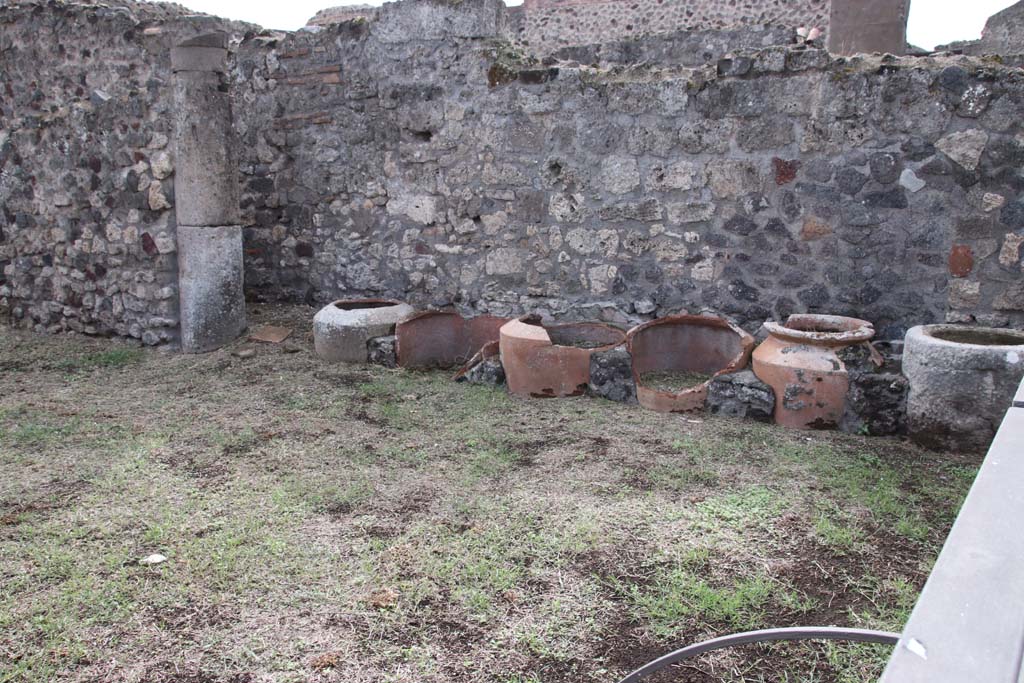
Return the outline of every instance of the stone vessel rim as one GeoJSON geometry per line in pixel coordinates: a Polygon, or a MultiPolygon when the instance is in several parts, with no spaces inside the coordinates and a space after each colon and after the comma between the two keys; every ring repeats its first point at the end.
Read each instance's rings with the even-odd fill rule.
{"type": "Polygon", "coordinates": [[[790,316],[784,324],[771,321],[765,323],[765,328],[770,336],[783,340],[817,346],[845,346],[868,341],[876,334],[872,323],[861,319],[843,316],[815,314],[795,314],[790,316]]]}
{"type": "Polygon", "coordinates": [[[329,305],[341,310],[357,310],[381,308],[385,308],[402,305],[402,302],[386,299],[340,299],[333,302],[329,305]]]}
{"type": "Polygon", "coordinates": [[[992,349],[1004,348],[1008,350],[1020,350],[1024,345],[1024,331],[985,327],[944,324],[920,326],[921,333],[943,344],[959,346],[992,349]],[[1015,338],[1017,343],[997,343],[996,339],[1008,341],[1015,338]],[[972,337],[979,341],[969,341],[965,339],[972,337]],[[990,341],[981,341],[987,337],[990,341]]]}

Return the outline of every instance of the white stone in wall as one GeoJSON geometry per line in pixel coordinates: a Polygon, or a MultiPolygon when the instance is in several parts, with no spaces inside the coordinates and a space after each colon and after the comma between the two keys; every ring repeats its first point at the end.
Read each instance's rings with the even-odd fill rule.
{"type": "Polygon", "coordinates": [[[525,251],[521,249],[502,247],[494,250],[489,253],[486,260],[486,271],[488,275],[514,275],[522,272],[525,255],[525,251]]]}
{"type": "Polygon", "coordinates": [[[757,168],[750,162],[731,160],[715,160],[708,165],[709,183],[713,193],[716,197],[731,198],[752,193],[760,190],[761,180],[757,168]]]}
{"type": "Polygon", "coordinates": [[[925,187],[927,183],[916,175],[916,173],[911,169],[904,169],[900,176],[900,184],[912,193],[916,193],[925,187]]]}
{"type": "Polygon", "coordinates": [[[936,148],[943,152],[953,160],[967,170],[972,171],[976,169],[989,138],[986,132],[974,129],[952,133],[942,138],[935,143],[936,148]]]}
{"type": "Polygon", "coordinates": [[[673,163],[655,167],[650,172],[648,182],[650,189],[657,191],[672,190],[670,189],[689,190],[704,186],[707,181],[703,167],[695,163],[683,161],[673,163]]]}
{"type": "Polygon", "coordinates": [[[170,158],[170,155],[165,152],[160,152],[151,157],[151,168],[154,178],[161,180],[171,175],[173,171],[173,165],[170,158]]]}
{"type": "Polygon", "coordinates": [[[609,291],[611,283],[617,275],[618,271],[616,266],[603,265],[599,265],[590,268],[588,272],[590,291],[595,294],[603,294],[609,291]]]}
{"type": "Polygon", "coordinates": [[[549,212],[557,221],[564,222],[578,223],[585,217],[586,213],[583,196],[578,193],[573,194],[561,193],[551,195],[549,206],[549,212]]]}
{"type": "Polygon", "coordinates": [[[638,187],[640,182],[640,176],[636,159],[631,157],[611,156],[604,159],[601,164],[600,179],[603,186],[607,191],[616,194],[624,194],[638,187]]]}
{"type": "Polygon", "coordinates": [[[389,215],[403,215],[416,222],[425,225],[429,225],[443,220],[443,216],[439,213],[438,198],[428,195],[405,193],[390,196],[386,208],[389,215]]]}
{"type": "Polygon", "coordinates": [[[148,201],[150,209],[154,211],[158,211],[170,208],[170,204],[162,189],[161,185],[158,181],[153,183],[149,186],[148,195],[148,201]]]}
{"type": "Polygon", "coordinates": [[[982,198],[982,208],[986,213],[990,213],[1003,207],[1006,202],[1006,198],[1002,195],[994,193],[985,193],[982,198]]]}
{"type": "Polygon", "coordinates": [[[695,203],[671,203],[667,205],[668,219],[671,224],[678,224],[695,223],[709,220],[715,215],[716,205],[712,202],[697,202],[695,203]]]}

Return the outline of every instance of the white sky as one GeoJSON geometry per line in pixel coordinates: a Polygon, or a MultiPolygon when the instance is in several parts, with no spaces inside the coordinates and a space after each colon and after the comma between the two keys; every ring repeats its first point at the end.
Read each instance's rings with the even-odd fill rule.
{"type": "MultiPolygon", "coordinates": [[[[908,42],[923,48],[930,49],[939,44],[978,38],[986,20],[989,16],[1013,4],[1016,0],[912,0],[908,31],[908,42]]],[[[381,0],[358,0],[351,2],[344,0],[176,0],[181,4],[194,10],[233,19],[250,21],[267,28],[293,30],[299,28],[321,8],[345,4],[382,4],[381,0]]],[[[506,0],[506,4],[513,5],[521,4],[521,0],[506,0]]]]}

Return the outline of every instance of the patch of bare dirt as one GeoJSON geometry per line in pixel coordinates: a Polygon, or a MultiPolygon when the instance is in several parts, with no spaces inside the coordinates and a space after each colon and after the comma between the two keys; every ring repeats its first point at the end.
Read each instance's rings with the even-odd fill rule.
{"type": "Polygon", "coordinates": [[[364,423],[384,430],[389,427],[387,420],[370,414],[365,407],[359,406],[349,408],[346,412],[346,416],[364,423]]]}
{"type": "Polygon", "coordinates": [[[33,491],[34,497],[29,500],[6,500],[0,501],[0,526],[15,526],[21,523],[27,514],[47,514],[71,506],[76,503],[89,487],[88,482],[80,480],[69,481],[53,479],[33,491]]]}
{"type": "Polygon", "coordinates": [[[161,606],[152,608],[152,617],[155,623],[165,630],[181,633],[194,633],[201,630],[216,627],[224,623],[229,617],[223,608],[213,605],[176,605],[172,606],[161,606]]]}
{"type": "Polygon", "coordinates": [[[254,675],[249,672],[221,674],[203,670],[199,668],[190,668],[182,669],[169,662],[152,665],[148,667],[143,679],[148,683],[255,683],[256,679],[254,675]]]}

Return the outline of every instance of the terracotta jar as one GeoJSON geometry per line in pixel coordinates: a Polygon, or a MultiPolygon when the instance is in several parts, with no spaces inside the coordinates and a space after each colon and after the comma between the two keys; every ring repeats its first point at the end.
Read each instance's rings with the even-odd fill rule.
{"type": "Polygon", "coordinates": [[[506,375],[509,392],[519,396],[539,398],[576,396],[582,394],[587,388],[590,378],[590,362],[592,353],[609,350],[624,343],[626,334],[617,328],[599,323],[575,323],[555,325],[543,325],[536,317],[526,316],[507,323],[500,328],[499,353],[506,375]]]}
{"type": "Polygon", "coordinates": [[[396,327],[397,349],[397,365],[404,368],[449,368],[461,366],[487,345],[498,342],[500,328],[510,319],[491,316],[478,316],[466,319],[455,311],[426,311],[400,322],[396,327]]]}
{"type": "Polygon", "coordinates": [[[836,353],[839,348],[866,342],[874,336],[873,324],[863,320],[840,316],[809,314],[797,314],[789,317],[785,324],[771,322],[764,324],[770,335],[752,354],[753,371],[759,379],[772,387],[776,398],[774,416],[777,423],[788,427],[802,429],[831,429],[837,426],[843,414],[849,383],[846,368],[836,353]]]}
{"type": "Polygon", "coordinates": [[[749,334],[724,319],[714,316],[680,314],[657,319],[637,326],[628,333],[627,346],[632,358],[632,366],[638,402],[643,407],[654,411],[683,413],[703,410],[711,381],[717,375],[739,371],[747,365],[755,341],[749,334]],[[651,374],[660,372],[693,374],[699,381],[669,388],[648,385],[646,381],[651,374]]]}

